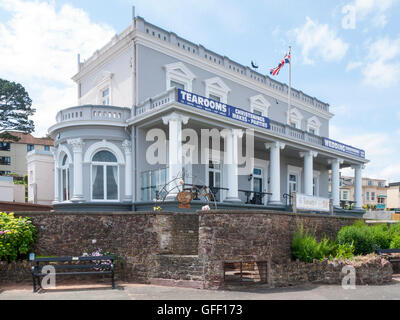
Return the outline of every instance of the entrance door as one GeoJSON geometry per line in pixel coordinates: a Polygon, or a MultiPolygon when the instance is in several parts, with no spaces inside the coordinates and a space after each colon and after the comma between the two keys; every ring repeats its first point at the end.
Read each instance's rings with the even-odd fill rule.
{"type": "Polygon", "coordinates": [[[262,200],[263,198],[261,194],[259,193],[257,194],[256,192],[263,192],[263,170],[259,168],[254,168],[253,173],[253,190],[255,193],[253,195],[252,203],[255,204],[262,205],[262,200]]]}
{"type": "Polygon", "coordinates": [[[209,160],[208,171],[208,185],[211,191],[213,192],[215,199],[217,202],[221,201],[221,190],[217,189],[221,187],[221,167],[220,165],[217,161],[209,160]]]}

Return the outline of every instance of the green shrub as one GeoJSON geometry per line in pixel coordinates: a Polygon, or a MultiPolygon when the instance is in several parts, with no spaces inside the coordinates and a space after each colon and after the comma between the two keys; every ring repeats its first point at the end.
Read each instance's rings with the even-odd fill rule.
{"type": "Polygon", "coordinates": [[[386,224],[380,224],[370,227],[370,229],[371,233],[374,240],[374,243],[378,245],[380,249],[388,249],[390,245],[391,240],[391,236],[389,232],[389,229],[386,224]]]}
{"type": "Polygon", "coordinates": [[[330,256],[330,258],[343,259],[348,260],[346,259],[351,259],[355,256],[354,255],[355,248],[352,242],[352,244],[343,243],[345,244],[338,244],[335,249],[334,254],[330,256]]]}
{"type": "Polygon", "coordinates": [[[393,223],[395,224],[391,224],[389,228],[389,234],[391,239],[395,237],[396,235],[400,235],[400,223],[393,223]]]}
{"type": "Polygon", "coordinates": [[[33,243],[36,236],[35,232],[36,232],[35,228],[31,222],[26,218],[18,217],[20,218],[15,218],[13,213],[8,214],[6,213],[0,212],[0,260],[6,260],[9,262],[15,261],[22,254],[27,254],[29,251],[33,243]]]}
{"type": "Polygon", "coordinates": [[[359,223],[351,226],[346,226],[340,229],[337,238],[338,244],[346,244],[350,245],[353,244],[355,249],[354,250],[354,255],[366,255],[374,252],[375,248],[375,240],[371,228],[365,225],[364,226],[359,223]]]}
{"type": "Polygon", "coordinates": [[[334,251],[336,246],[335,243],[326,238],[319,242],[316,240],[314,232],[305,231],[302,224],[298,229],[293,238],[292,244],[291,246],[292,254],[294,258],[304,262],[311,263],[314,259],[322,260],[328,256],[334,251]]]}
{"type": "Polygon", "coordinates": [[[399,249],[400,247],[400,235],[396,234],[391,240],[390,245],[390,249],[399,249]]]}

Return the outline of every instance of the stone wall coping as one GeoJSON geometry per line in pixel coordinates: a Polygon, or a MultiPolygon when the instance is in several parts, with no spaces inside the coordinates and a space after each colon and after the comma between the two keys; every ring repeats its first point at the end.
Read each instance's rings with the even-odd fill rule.
{"type": "Polygon", "coordinates": [[[342,219],[359,220],[364,218],[362,216],[358,217],[333,216],[329,215],[313,214],[296,214],[292,212],[277,211],[271,210],[210,210],[206,211],[200,210],[195,212],[201,216],[208,215],[249,215],[253,214],[266,215],[278,215],[287,216],[300,217],[323,218],[331,219],[333,218],[341,220],[342,219]]]}
{"type": "Polygon", "coordinates": [[[122,215],[126,216],[133,215],[152,215],[156,216],[165,215],[188,215],[192,216],[197,214],[196,213],[190,212],[166,212],[168,211],[163,212],[143,211],[144,212],[139,211],[135,211],[127,212],[129,211],[111,212],[106,211],[102,212],[93,212],[89,211],[85,212],[81,211],[64,211],[66,212],[56,211],[52,212],[46,211],[21,211],[17,212],[14,212],[14,214],[19,216],[28,215],[47,215],[51,216],[58,215],[92,215],[90,216],[97,215],[107,216],[122,215]]]}

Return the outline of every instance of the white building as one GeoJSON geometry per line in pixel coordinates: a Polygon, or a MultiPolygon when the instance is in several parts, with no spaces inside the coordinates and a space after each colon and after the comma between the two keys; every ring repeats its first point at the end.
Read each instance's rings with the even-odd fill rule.
{"type": "Polygon", "coordinates": [[[290,194],[294,191],[311,196],[329,198],[329,170],[332,170],[332,196],[334,205],[339,207],[339,169],[346,167],[354,167],[356,208],[362,209],[362,166],[367,162],[364,151],[329,139],[329,121],[333,116],[328,105],[298,90],[292,89],[292,107],[288,118],[288,86],[238,63],[149,23],[137,16],[130,26],[84,62],[79,62],[79,71],[73,78],[77,85],[78,105],[61,111],[57,115],[57,122],[48,130],[55,140],[54,156],[55,166],[55,209],[73,210],[77,208],[111,210],[147,210],[153,207],[153,200],[158,195],[168,195],[168,205],[173,206],[179,188],[172,189],[171,181],[180,176],[186,185],[205,185],[214,193],[219,206],[255,206],[284,208],[286,194],[290,194]],[[208,137],[200,134],[216,128],[222,134],[210,144],[208,137]],[[154,128],[166,133],[167,142],[163,144],[161,135],[154,139],[154,128]],[[242,169],[242,155],[247,154],[247,165],[242,169]],[[153,152],[154,145],[161,141],[158,151],[153,152]],[[159,162],[153,163],[156,157],[162,158],[159,162]]]}

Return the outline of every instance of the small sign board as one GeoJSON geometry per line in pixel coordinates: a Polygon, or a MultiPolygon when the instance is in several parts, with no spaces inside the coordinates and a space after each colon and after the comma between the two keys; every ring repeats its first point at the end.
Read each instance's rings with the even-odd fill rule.
{"type": "Polygon", "coordinates": [[[302,194],[296,194],[296,209],[299,210],[310,210],[328,212],[330,211],[329,199],[325,198],[310,196],[302,194]]]}
{"type": "Polygon", "coordinates": [[[30,253],[29,256],[29,260],[31,261],[35,260],[35,254],[34,253],[30,253]]]}

